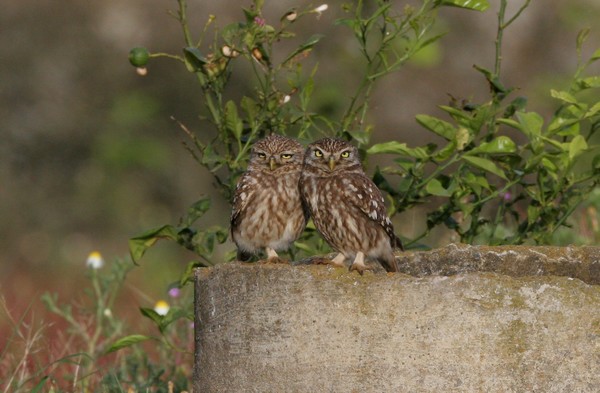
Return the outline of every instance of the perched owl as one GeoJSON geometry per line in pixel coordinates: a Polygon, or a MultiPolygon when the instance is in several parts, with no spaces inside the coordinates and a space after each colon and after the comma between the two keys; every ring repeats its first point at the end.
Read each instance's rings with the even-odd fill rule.
{"type": "Polygon", "coordinates": [[[260,250],[265,249],[269,261],[275,262],[279,260],[276,250],[285,250],[302,234],[308,218],[303,209],[298,186],[304,151],[303,146],[295,139],[273,134],[257,142],[253,145],[247,170],[238,181],[234,196],[231,220],[231,235],[238,248],[238,260],[247,260],[260,250]]]}
{"type": "Polygon", "coordinates": [[[377,259],[388,272],[397,272],[397,265],[393,251],[395,247],[403,248],[400,241],[396,236],[391,222],[387,215],[383,197],[380,190],[364,173],[356,147],[342,140],[326,138],[317,141],[309,145],[304,156],[304,165],[299,184],[302,197],[317,229],[333,249],[340,253],[331,261],[336,265],[343,266],[346,258],[353,260],[350,270],[356,270],[362,274],[367,267],[364,263],[365,257],[377,259]]]}

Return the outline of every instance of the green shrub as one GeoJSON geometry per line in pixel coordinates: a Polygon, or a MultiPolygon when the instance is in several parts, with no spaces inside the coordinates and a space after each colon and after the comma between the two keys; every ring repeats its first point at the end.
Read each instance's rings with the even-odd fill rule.
{"type": "MultiPolygon", "coordinates": [[[[503,33],[529,6],[530,0],[526,0],[513,16],[506,16],[507,0],[500,1],[493,70],[473,66],[489,87],[489,99],[483,102],[453,101],[439,107],[448,116],[444,119],[424,114],[417,115],[416,120],[426,130],[436,135],[442,143],[414,146],[395,140],[370,146],[369,141],[374,128],[366,123],[372,93],[378,81],[399,69],[420,51],[441,37],[432,33],[437,11],[449,5],[484,12],[489,6],[488,1],[424,0],[418,8],[409,6],[397,11],[391,2],[380,0],[368,5],[361,0],[343,5],[347,17],[336,21],[341,33],[350,33],[358,44],[363,61],[363,73],[356,75],[358,83],[341,118],[336,120],[310,110],[317,66],[305,71],[305,60],[322,37],[320,33],[310,36],[288,53],[281,53],[281,42],[296,36],[293,26],[300,18],[318,18],[328,6],[288,11],[272,26],[262,17],[263,1],[255,0],[250,8],[243,8],[243,20],[217,29],[213,42],[205,43],[205,34],[217,18],[210,16],[198,40],[193,37],[186,14],[186,0],[179,0],[175,16],[181,24],[185,41],[183,54],[150,53],[149,58],[166,57],[178,60],[198,81],[207,115],[205,119],[217,133],[194,133],[185,124],[179,124],[189,137],[186,147],[200,165],[210,173],[224,198],[230,199],[238,177],[245,167],[252,142],[271,132],[289,135],[308,141],[323,136],[341,137],[354,142],[364,155],[390,154],[395,164],[375,171],[374,181],[388,196],[392,216],[421,205],[429,206],[426,229],[413,239],[404,239],[407,246],[415,248],[435,227],[444,226],[456,233],[461,242],[493,244],[551,243],[556,230],[568,224],[567,219],[598,185],[600,162],[593,136],[600,127],[600,101],[582,97],[585,91],[600,88],[600,76],[585,76],[586,67],[600,58],[600,49],[588,59],[581,59],[582,47],[588,34],[586,29],[579,34],[575,49],[578,65],[570,86],[549,91],[556,102],[555,114],[545,122],[541,114],[527,110],[527,98],[514,95],[514,89],[503,84],[501,74],[503,33]],[[241,94],[230,83],[234,63],[243,63],[252,70],[252,90],[241,94]]],[[[214,264],[212,253],[216,244],[226,242],[228,222],[211,228],[193,227],[210,207],[210,200],[204,197],[191,207],[178,225],[166,225],[144,233],[130,240],[131,253],[136,261],[160,238],[170,239],[197,253],[200,259],[191,263],[183,281],[188,277],[192,267],[214,264]]],[[[323,252],[328,249],[310,225],[291,253],[311,254],[323,252]]]]}

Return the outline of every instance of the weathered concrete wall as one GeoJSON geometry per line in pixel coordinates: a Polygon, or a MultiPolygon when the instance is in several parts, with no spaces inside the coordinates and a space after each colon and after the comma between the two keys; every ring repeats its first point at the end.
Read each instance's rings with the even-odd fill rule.
{"type": "Polygon", "coordinates": [[[600,252],[598,248],[500,248],[451,246],[441,250],[406,254],[400,257],[402,269],[413,274],[358,274],[321,265],[303,265],[299,266],[231,263],[197,271],[196,341],[197,345],[194,392],[207,392],[600,392],[600,252]]]}

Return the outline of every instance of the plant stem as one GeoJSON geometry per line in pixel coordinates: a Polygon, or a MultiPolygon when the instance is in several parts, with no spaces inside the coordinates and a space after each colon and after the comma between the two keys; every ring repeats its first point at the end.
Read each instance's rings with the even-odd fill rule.
{"type": "Polygon", "coordinates": [[[189,47],[194,46],[193,40],[189,28],[187,21],[187,5],[186,0],[178,0],[179,9],[178,12],[178,17],[183,30],[184,38],[187,46],[189,47]]]}
{"type": "Polygon", "coordinates": [[[507,0],[501,0],[500,4],[500,8],[498,14],[498,25],[496,38],[495,43],[495,57],[494,76],[499,77],[501,70],[502,52],[502,45],[504,26],[504,20],[507,3],[507,0]]]}

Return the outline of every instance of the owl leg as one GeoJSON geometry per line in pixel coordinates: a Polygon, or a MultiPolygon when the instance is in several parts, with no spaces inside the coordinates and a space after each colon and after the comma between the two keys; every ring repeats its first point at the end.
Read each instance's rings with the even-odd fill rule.
{"type": "Polygon", "coordinates": [[[372,270],[372,269],[366,266],[364,262],[364,253],[359,251],[356,255],[356,256],[349,270],[354,272],[354,270],[358,271],[360,275],[363,275],[365,270],[372,270]]]}
{"type": "Polygon", "coordinates": [[[267,254],[267,258],[266,262],[269,263],[288,263],[284,259],[280,258],[277,253],[273,248],[267,247],[266,246],[265,250],[267,254]]]}
{"type": "Polygon", "coordinates": [[[336,266],[337,267],[343,267],[345,266],[344,262],[346,257],[345,256],[343,253],[338,253],[332,260],[332,264],[336,266]]]}

